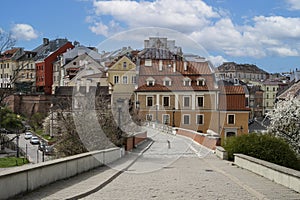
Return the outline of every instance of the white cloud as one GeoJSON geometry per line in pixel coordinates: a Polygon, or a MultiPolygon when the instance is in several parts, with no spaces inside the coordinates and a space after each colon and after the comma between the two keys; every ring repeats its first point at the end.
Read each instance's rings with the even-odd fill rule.
{"type": "Polygon", "coordinates": [[[94,33],[98,35],[101,35],[108,36],[108,28],[109,30],[108,26],[107,26],[101,22],[95,22],[95,24],[94,25],[89,27],[90,30],[94,33]]]}
{"type": "Polygon", "coordinates": [[[208,59],[214,66],[214,67],[218,67],[219,66],[225,62],[228,62],[226,59],[221,56],[214,56],[210,55],[208,59]]]}
{"type": "MultiPolygon", "coordinates": [[[[176,1],[170,0],[154,0],[153,2],[145,1],[100,1],[94,0],[94,12],[95,16],[90,15],[86,21],[91,24],[90,28],[92,32],[106,36],[111,35],[125,28],[129,29],[141,27],[163,27],[178,31],[192,38],[209,51],[220,52],[225,55],[237,57],[247,57],[262,58],[270,55],[289,56],[295,56],[300,54],[300,46],[298,41],[300,40],[300,18],[295,17],[269,16],[256,16],[252,18],[246,18],[247,22],[242,25],[235,24],[230,15],[225,11],[219,8],[217,9],[210,6],[201,0],[180,0],[176,1]],[[103,17],[113,17],[111,21],[106,23],[103,17]]],[[[298,5],[300,10],[300,1],[292,0],[286,0],[296,9],[298,5]]]]}
{"type": "Polygon", "coordinates": [[[186,0],[178,0],[175,2],[172,0],[157,0],[152,2],[144,1],[139,2],[133,1],[94,1],[95,13],[97,16],[109,15],[113,16],[115,20],[125,23],[131,28],[144,26],[143,27],[155,26],[156,27],[164,27],[178,30],[182,32],[192,31],[196,26],[201,27],[208,25],[210,23],[209,18],[214,18],[219,16],[218,13],[214,12],[212,8],[203,2],[202,1],[186,0]]]}
{"type": "Polygon", "coordinates": [[[36,39],[38,37],[38,33],[34,30],[32,26],[27,24],[15,24],[12,28],[11,30],[12,34],[13,37],[18,40],[29,40],[36,39]]]}
{"type": "Polygon", "coordinates": [[[288,6],[289,4],[289,9],[292,10],[300,10],[300,1],[298,0],[287,0],[288,6]]]}

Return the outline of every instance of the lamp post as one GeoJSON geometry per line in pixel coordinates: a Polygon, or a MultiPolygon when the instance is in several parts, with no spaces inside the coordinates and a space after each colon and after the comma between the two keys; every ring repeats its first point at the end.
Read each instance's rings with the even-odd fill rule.
{"type": "Polygon", "coordinates": [[[17,129],[16,137],[17,149],[17,158],[19,158],[19,138],[20,134],[19,133],[19,129],[17,129]]]}
{"type": "Polygon", "coordinates": [[[120,128],[121,124],[121,116],[122,108],[124,101],[124,100],[120,98],[118,99],[117,100],[117,104],[118,118],[118,125],[120,128]]]}
{"type": "Polygon", "coordinates": [[[172,120],[172,127],[175,127],[175,108],[173,108],[173,110],[172,115],[173,113],[172,120]]]}

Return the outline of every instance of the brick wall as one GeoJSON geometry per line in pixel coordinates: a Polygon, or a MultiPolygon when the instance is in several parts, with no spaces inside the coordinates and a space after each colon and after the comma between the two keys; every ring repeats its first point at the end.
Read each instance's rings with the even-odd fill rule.
{"type": "Polygon", "coordinates": [[[132,150],[137,145],[144,141],[147,137],[147,132],[145,132],[147,131],[135,134],[132,136],[127,137],[125,141],[126,145],[125,143],[125,150],[128,151],[132,150]]]}
{"type": "Polygon", "coordinates": [[[177,134],[180,135],[191,138],[192,139],[196,142],[210,149],[215,150],[216,147],[218,143],[219,139],[217,138],[211,138],[206,135],[202,133],[198,133],[194,131],[190,130],[182,129],[177,129],[177,134]]]}

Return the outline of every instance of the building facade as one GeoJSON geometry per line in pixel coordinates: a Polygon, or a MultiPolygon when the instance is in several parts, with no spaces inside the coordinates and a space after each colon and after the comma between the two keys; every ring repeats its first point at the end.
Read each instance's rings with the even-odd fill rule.
{"type": "MultiPolygon", "coordinates": [[[[155,54],[155,60],[149,56],[144,56],[137,67],[139,68],[138,87],[135,91],[136,95],[136,99],[139,103],[139,113],[145,121],[155,122],[206,133],[210,130],[219,134],[223,137],[248,133],[248,129],[249,109],[246,108],[245,101],[245,92],[243,86],[222,86],[218,85],[211,67],[208,61],[200,62],[186,61],[175,56],[171,59],[162,59],[167,52],[162,52],[161,56],[159,60],[159,55],[155,54]]],[[[149,52],[145,55],[153,55],[149,52]]],[[[153,49],[148,49],[147,51],[153,51],[153,49]]]]}
{"type": "Polygon", "coordinates": [[[50,41],[46,38],[44,38],[43,43],[43,44],[32,51],[37,52],[36,59],[36,91],[39,92],[47,94],[52,94],[53,74],[53,63],[54,63],[60,58],[58,58],[61,54],[74,47],[71,42],[70,42],[65,39],[57,39],[50,41]]]}

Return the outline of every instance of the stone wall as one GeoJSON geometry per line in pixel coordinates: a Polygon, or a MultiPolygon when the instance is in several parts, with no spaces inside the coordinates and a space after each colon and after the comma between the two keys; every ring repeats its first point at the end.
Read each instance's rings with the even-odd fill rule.
{"type": "Polygon", "coordinates": [[[4,199],[11,198],[19,194],[28,192],[34,190],[38,188],[52,183],[56,181],[68,178],[92,169],[112,162],[122,157],[122,149],[118,148],[109,149],[91,152],[86,153],[55,160],[45,162],[32,165],[25,165],[11,169],[9,169],[0,172],[0,199],[4,199]]]}

